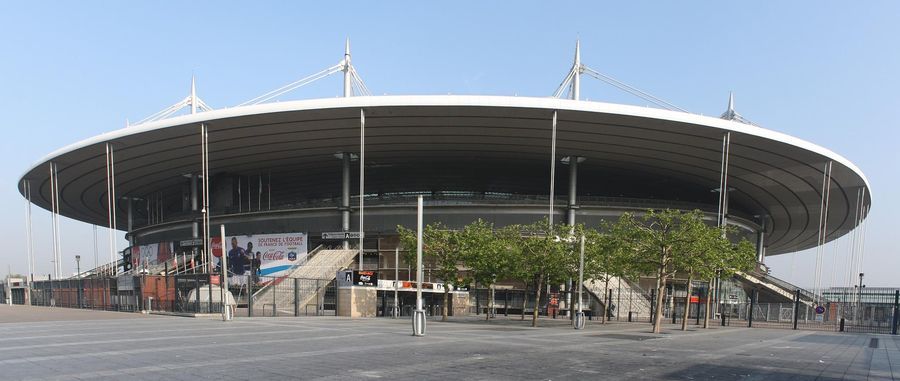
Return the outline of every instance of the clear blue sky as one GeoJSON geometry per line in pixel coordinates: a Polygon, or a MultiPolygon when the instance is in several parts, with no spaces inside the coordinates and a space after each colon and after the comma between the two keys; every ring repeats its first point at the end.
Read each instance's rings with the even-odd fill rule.
{"type": "MultiPolygon", "coordinates": [[[[581,39],[584,63],[693,112],[716,116],[724,110],[728,92],[735,91],[738,111],[758,124],[820,144],[850,159],[866,173],[873,187],[875,198],[867,234],[864,270],[867,284],[900,286],[900,257],[893,241],[894,216],[900,216],[897,143],[900,117],[900,22],[900,2],[635,2],[611,3],[513,2],[337,2],[306,5],[293,2],[254,2],[221,4],[217,2],[58,2],[21,1],[4,3],[0,14],[0,124],[5,135],[0,160],[0,206],[8,217],[0,225],[5,250],[0,253],[1,274],[11,265],[13,272],[25,272],[24,203],[15,186],[23,171],[47,153],[84,138],[123,127],[126,119],[138,120],[186,97],[191,75],[196,75],[200,96],[213,107],[231,106],[340,61],[346,36],[352,39],[354,62],[370,89],[377,94],[484,94],[550,96],[570,66],[576,37],[581,39]]],[[[64,272],[74,268],[74,254],[92,258],[91,225],[63,219],[64,272]]],[[[802,285],[812,285],[814,252],[769,258],[775,274],[802,285]]],[[[50,273],[50,216],[46,211],[35,209],[34,220],[38,273],[50,273]]],[[[644,104],[599,82],[587,80],[581,96],[599,101],[644,104]]],[[[334,76],[291,95],[295,98],[334,97],[341,93],[340,79],[334,76]]],[[[830,283],[834,252],[839,256],[835,284],[845,277],[845,245],[837,244],[827,249],[823,282],[830,283]]],[[[106,253],[106,231],[100,230],[101,253],[106,253]]]]}

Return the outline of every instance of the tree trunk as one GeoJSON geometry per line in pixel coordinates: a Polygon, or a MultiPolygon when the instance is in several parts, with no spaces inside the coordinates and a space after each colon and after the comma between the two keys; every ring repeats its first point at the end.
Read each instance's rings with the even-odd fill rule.
{"type": "MultiPolygon", "coordinates": [[[[490,302],[491,297],[489,296],[488,306],[487,307],[485,315],[485,320],[488,321],[490,320],[490,312],[489,314],[490,309],[490,305],[491,301],[490,302]]],[[[492,285],[488,288],[492,288],[493,287],[493,283],[492,285]]]]}
{"type": "Polygon", "coordinates": [[[600,323],[605,325],[607,316],[608,316],[609,306],[608,307],[609,300],[607,300],[608,291],[608,284],[609,278],[605,275],[603,296],[602,294],[601,298],[603,307],[602,312],[600,318],[600,323]]]}
{"type": "Polygon", "coordinates": [[[693,272],[691,268],[690,271],[686,287],[686,295],[685,306],[682,318],[682,328],[681,326],[682,331],[686,331],[687,327],[687,322],[689,314],[690,308],[690,303],[692,290],[693,272]]]}
{"type": "Polygon", "coordinates": [[[532,327],[537,327],[538,322],[539,308],[540,295],[543,284],[543,277],[542,275],[538,277],[535,292],[535,305],[533,310],[532,319],[532,327]]]}
{"type": "Polygon", "coordinates": [[[521,320],[524,321],[525,315],[525,311],[527,304],[527,291],[528,282],[523,282],[523,300],[521,312],[521,320]]]}
{"type": "Polygon", "coordinates": [[[492,283],[490,287],[490,293],[488,311],[487,315],[491,317],[494,313],[495,293],[495,285],[492,283]]]}
{"type": "Polygon", "coordinates": [[[667,254],[664,248],[660,260],[657,277],[656,305],[653,326],[653,333],[660,333],[661,331],[663,293],[665,289],[666,278],[665,273],[666,256],[667,254]]]}
{"type": "Polygon", "coordinates": [[[705,314],[704,319],[703,328],[709,328],[709,318],[711,311],[711,301],[713,293],[714,281],[711,277],[709,283],[706,297],[705,310],[705,314]]]}
{"type": "Polygon", "coordinates": [[[442,311],[442,321],[446,322],[448,319],[448,310],[449,290],[449,286],[448,284],[444,284],[443,306],[442,311]]]}

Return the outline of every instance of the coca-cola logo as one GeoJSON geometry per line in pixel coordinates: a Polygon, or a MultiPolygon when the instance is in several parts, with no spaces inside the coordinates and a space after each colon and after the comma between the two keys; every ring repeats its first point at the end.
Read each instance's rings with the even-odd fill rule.
{"type": "Polygon", "coordinates": [[[264,260],[271,261],[281,260],[285,259],[285,253],[282,251],[268,251],[262,255],[262,259],[264,260]]]}
{"type": "Polygon", "coordinates": [[[212,238],[210,241],[211,250],[212,254],[216,257],[221,257],[222,255],[222,243],[221,238],[212,238]]]}

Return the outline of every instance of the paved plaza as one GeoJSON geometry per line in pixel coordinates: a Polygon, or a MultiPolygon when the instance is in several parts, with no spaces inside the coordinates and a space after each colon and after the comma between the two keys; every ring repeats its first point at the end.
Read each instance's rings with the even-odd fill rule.
{"type": "Polygon", "coordinates": [[[318,317],[295,318],[240,318],[229,323],[207,319],[0,305],[0,380],[123,380],[179,380],[212,379],[216,380],[357,379],[376,378],[409,380],[420,379],[547,380],[589,379],[594,380],[879,380],[900,380],[900,339],[896,336],[728,327],[682,332],[668,326],[665,334],[651,335],[648,324],[620,323],[602,325],[592,321],[584,331],[574,331],[562,320],[542,320],[543,327],[535,329],[513,317],[488,323],[473,317],[445,323],[429,320],[427,337],[412,337],[409,320],[318,317]]]}

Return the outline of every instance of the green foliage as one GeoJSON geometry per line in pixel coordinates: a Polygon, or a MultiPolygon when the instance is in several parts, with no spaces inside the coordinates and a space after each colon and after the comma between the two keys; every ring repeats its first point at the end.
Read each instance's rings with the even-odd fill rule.
{"type": "MultiPolygon", "coordinates": [[[[460,276],[460,269],[463,263],[461,232],[449,229],[438,221],[426,226],[423,231],[423,261],[430,261],[432,269],[432,274],[446,283],[457,287],[469,283],[460,276]]],[[[398,231],[402,245],[406,248],[405,259],[410,263],[415,263],[416,257],[417,238],[415,231],[398,226],[398,231]]]]}
{"type": "Polygon", "coordinates": [[[518,239],[514,239],[509,242],[511,271],[512,277],[528,282],[537,283],[543,281],[548,281],[552,284],[561,282],[571,275],[573,262],[572,253],[572,244],[560,239],[568,237],[570,228],[564,225],[550,226],[546,218],[531,224],[525,225],[513,225],[505,228],[504,236],[513,238],[518,234],[518,239]]]}
{"type": "Polygon", "coordinates": [[[462,251],[462,258],[469,271],[469,278],[478,284],[488,286],[507,276],[511,267],[511,255],[514,251],[512,245],[517,237],[510,236],[508,230],[495,232],[492,225],[479,219],[464,227],[460,235],[460,247],[462,251]]]}
{"type": "MultiPolygon", "coordinates": [[[[538,296],[543,283],[555,284],[577,278],[579,262],[578,237],[585,236],[584,278],[608,282],[613,276],[634,279],[642,275],[655,274],[658,282],[657,296],[661,297],[665,282],[677,272],[686,273],[692,278],[709,279],[719,275],[727,276],[739,271],[748,271],[755,263],[755,249],[746,239],[734,244],[726,238],[731,230],[707,225],[701,211],[650,210],[640,217],[625,212],[617,221],[603,223],[598,230],[582,226],[550,225],[546,218],[531,224],[509,226],[496,230],[492,224],[479,219],[459,230],[450,229],[439,222],[427,225],[423,232],[423,259],[430,264],[433,274],[444,282],[458,287],[474,281],[486,288],[503,279],[517,279],[531,287],[538,296]]],[[[408,263],[415,263],[416,232],[398,225],[397,231],[408,263]]]]}

